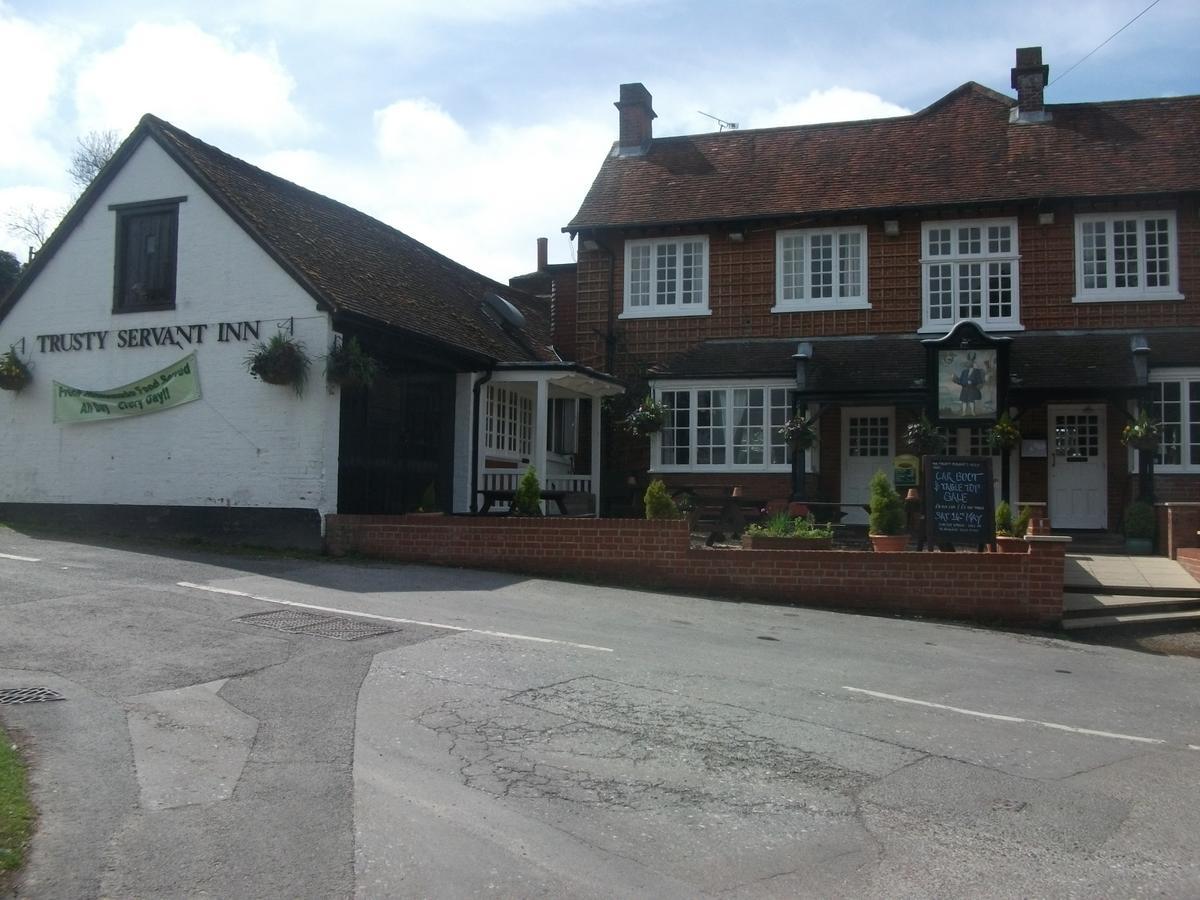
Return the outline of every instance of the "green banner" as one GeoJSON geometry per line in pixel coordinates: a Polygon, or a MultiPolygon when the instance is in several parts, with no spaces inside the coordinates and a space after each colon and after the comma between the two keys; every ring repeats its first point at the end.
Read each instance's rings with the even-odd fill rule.
{"type": "Polygon", "coordinates": [[[197,400],[201,395],[198,377],[196,353],[193,353],[178,362],[132,383],[107,390],[92,391],[72,387],[53,382],[54,422],[93,422],[156,412],[197,400]]]}

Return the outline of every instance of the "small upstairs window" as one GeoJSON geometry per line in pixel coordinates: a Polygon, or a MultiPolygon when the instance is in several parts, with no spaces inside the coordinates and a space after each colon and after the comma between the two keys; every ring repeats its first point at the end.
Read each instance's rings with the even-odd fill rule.
{"type": "Polygon", "coordinates": [[[116,255],[113,311],[119,313],[175,309],[178,208],[183,198],[177,199],[111,206],[116,213],[116,255]]]}
{"type": "Polygon", "coordinates": [[[934,221],[922,224],[923,332],[948,331],[960,320],[973,320],[986,329],[1020,329],[1019,298],[1019,259],[1017,223],[1015,219],[994,220],[934,221]]]}
{"type": "Polygon", "coordinates": [[[778,231],[776,238],[776,299],[775,312],[859,308],[867,308],[866,261],[867,236],[865,227],[778,231]]]}
{"type": "Polygon", "coordinates": [[[709,311],[707,291],[708,273],[708,240],[705,235],[676,238],[627,240],[625,244],[624,309],[621,318],[707,315],[709,311]]]}
{"type": "Polygon", "coordinates": [[[1076,216],[1076,246],[1077,302],[1182,299],[1178,286],[1175,212],[1161,212],[1092,214],[1076,216]]]}

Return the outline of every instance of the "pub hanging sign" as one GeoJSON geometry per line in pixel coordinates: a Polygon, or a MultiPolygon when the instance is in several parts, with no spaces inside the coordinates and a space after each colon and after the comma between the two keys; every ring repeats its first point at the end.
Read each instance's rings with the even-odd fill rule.
{"type": "Polygon", "coordinates": [[[962,425],[992,426],[1006,407],[1011,339],[1006,337],[995,338],[985,333],[972,321],[961,321],[944,337],[922,341],[927,349],[927,385],[931,395],[928,402],[930,419],[941,425],[955,427],[962,425]]]}

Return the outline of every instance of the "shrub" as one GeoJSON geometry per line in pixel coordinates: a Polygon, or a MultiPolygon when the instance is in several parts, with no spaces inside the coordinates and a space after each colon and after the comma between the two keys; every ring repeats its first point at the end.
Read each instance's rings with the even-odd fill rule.
{"type": "Polygon", "coordinates": [[[279,385],[291,385],[298,395],[302,393],[307,380],[310,364],[310,360],[302,343],[278,331],[266,342],[257,343],[245,360],[246,369],[254,376],[267,383],[279,385]]]}
{"type": "Polygon", "coordinates": [[[660,479],[655,479],[649,485],[644,496],[645,513],[647,519],[673,519],[681,517],[678,508],[668,493],[664,482],[660,479]]]}
{"type": "Polygon", "coordinates": [[[325,371],[327,382],[330,386],[338,386],[350,388],[369,388],[378,374],[378,362],[362,349],[356,337],[352,337],[334,344],[326,358],[325,371]]]}
{"type": "Polygon", "coordinates": [[[786,512],[780,512],[770,517],[766,522],[752,524],[745,529],[746,534],[775,537],[791,537],[817,539],[832,538],[832,527],[826,524],[816,524],[811,517],[795,518],[788,516],[786,512]]]}
{"type": "Polygon", "coordinates": [[[1002,501],[996,508],[994,518],[996,535],[1001,536],[1014,536],[1014,524],[1010,504],[1006,501],[1002,501]]]}
{"type": "Polygon", "coordinates": [[[1019,515],[1014,521],[1013,530],[1014,536],[1020,537],[1026,534],[1030,522],[1034,513],[1033,508],[1027,505],[1021,509],[1019,515]]]}
{"type": "Polygon", "coordinates": [[[434,512],[439,511],[434,484],[431,481],[426,487],[422,493],[417,511],[420,512],[434,512]]]}
{"type": "Polygon", "coordinates": [[[1139,500],[1130,504],[1126,510],[1124,525],[1125,537],[1135,539],[1153,539],[1156,531],[1156,518],[1153,506],[1148,502],[1139,500]]]}
{"type": "Polygon", "coordinates": [[[535,469],[531,466],[527,470],[518,485],[513,502],[513,511],[515,515],[532,516],[541,516],[541,499],[540,484],[535,469]]]}
{"type": "Polygon", "coordinates": [[[896,535],[904,533],[905,521],[903,502],[885,472],[878,470],[870,481],[869,522],[869,533],[879,535],[896,535]]]}

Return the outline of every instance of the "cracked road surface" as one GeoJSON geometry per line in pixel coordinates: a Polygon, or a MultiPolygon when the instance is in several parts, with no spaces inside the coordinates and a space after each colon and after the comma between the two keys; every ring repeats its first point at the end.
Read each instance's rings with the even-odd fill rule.
{"type": "Polygon", "coordinates": [[[0,717],[30,754],[39,825],[27,869],[8,891],[18,897],[797,897],[1194,897],[1200,895],[1200,787],[1200,662],[979,629],[573,585],[489,573],[229,555],[39,538],[0,528],[0,560],[0,687],[46,686],[66,694],[66,702],[0,707],[0,717]],[[289,609],[300,614],[255,619],[255,614],[289,609]],[[295,632],[260,626],[292,622],[295,632]]]}

